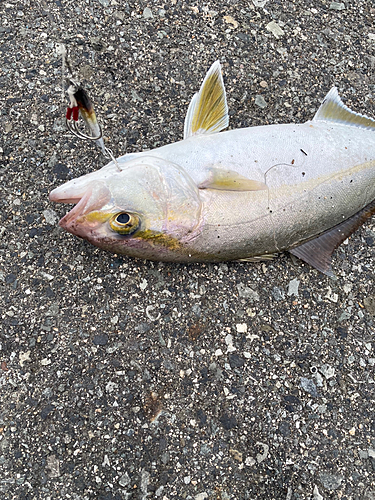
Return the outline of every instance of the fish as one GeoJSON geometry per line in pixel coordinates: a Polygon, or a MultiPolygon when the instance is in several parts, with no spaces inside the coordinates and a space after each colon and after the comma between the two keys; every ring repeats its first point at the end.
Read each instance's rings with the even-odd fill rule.
{"type": "Polygon", "coordinates": [[[375,120],[351,110],[342,102],[335,87],[330,90],[312,119],[304,123],[277,124],[225,130],[229,124],[227,100],[220,63],[216,60],[209,69],[198,92],[192,97],[185,119],[183,140],[147,151],[125,154],[98,170],[69,181],[51,191],[49,197],[52,202],[76,205],[58,222],[62,228],[104,250],[137,258],[171,262],[212,262],[267,259],[286,250],[328,276],[334,276],[331,261],[334,250],[375,213],[375,120]]]}

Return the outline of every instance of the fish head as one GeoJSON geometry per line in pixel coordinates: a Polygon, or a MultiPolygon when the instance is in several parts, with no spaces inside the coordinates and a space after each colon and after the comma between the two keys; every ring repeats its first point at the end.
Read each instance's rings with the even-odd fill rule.
{"type": "Polygon", "coordinates": [[[50,192],[50,201],[62,203],[75,203],[75,207],[60,220],[59,225],[69,232],[87,240],[94,245],[109,251],[126,255],[154,260],[181,260],[181,253],[188,252],[185,245],[198,234],[202,225],[201,214],[201,202],[198,188],[188,174],[176,164],[151,156],[145,156],[121,164],[121,170],[103,169],[72,180],[50,192]]]}

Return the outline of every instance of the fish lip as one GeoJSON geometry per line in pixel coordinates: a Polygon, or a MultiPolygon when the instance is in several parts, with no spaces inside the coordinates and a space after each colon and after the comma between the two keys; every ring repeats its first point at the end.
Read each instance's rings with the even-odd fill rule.
{"type": "Polygon", "coordinates": [[[82,197],[65,197],[67,198],[60,197],[56,194],[55,196],[53,192],[52,191],[49,195],[49,200],[53,202],[59,203],[70,204],[78,204],[82,197]]]}
{"type": "Polygon", "coordinates": [[[57,201],[61,203],[75,203],[75,206],[60,219],[58,225],[71,233],[76,220],[83,212],[87,202],[91,195],[91,190],[88,190],[82,197],[78,198],[70,198],[55,200],[52,199],[52,201],[57,201]]]}
{"type": "Polygon", "coordinates": [[[56,203],[75,204],[79,203],[79,202],[84,194],[78,194],[71,196],[67,196],[65,192],[66,191],[62,189],[69,183],[66,183],[54,189],[49,193],[49,200],[56,203]]]}
{"type": "Polygon", "coordinates": [[[87,225],[80,223],[84,220],[84,216],[94,210],[100,210],[106,203],[110,201],[111,194],[106,184],[102,182],[92,182],[81,189],[72,192],[68,189],[57,188],[50,193],[49,197],[51,201],[62,203],[75,203],[75,205],[66,215],[62,217],[58,224],[61,227],[75,235],[83,237],[93,230],[95,225],[91,223],[87,225]]]}
{"type": "Polygon", "coordinates": [[[49,197],[50,201],[58,203],[71,204],[76,205],[62,217],[59,222],[58,225],[71,233],[74,225],[75,227],[75,222],[79,216],[83,214],[87,206],[92,194],[92,188],[88,187],[90,188],[86,188],[85,192],[80,195],[68,196],[68,193],[60,191],[60,188],[56,188],[56,189],[50,192],[49,197]]]}

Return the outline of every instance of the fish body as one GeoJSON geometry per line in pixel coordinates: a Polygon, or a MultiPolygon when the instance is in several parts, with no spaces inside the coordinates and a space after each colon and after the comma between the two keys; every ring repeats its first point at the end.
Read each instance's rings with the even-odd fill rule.
{"type": "Polygon", "coordinates": [[[370,215],[375,211],[375,123],[372,119],[353,112],[343,105],[335,89],[331,90],[312,121],[301,124],[287,124],[252,127],[217,133],[228,125],[226,98],[219,63],[214,63],[190,105],[185,122],[184,140],[145,152],[125,155],[97,171],[73,180],[51,192],[50,198],[54,201],[78,203],[59,223],[62,227],[109,251],[155,260],[186,262],[246,259],[288,250],[327,274],[331,274],[330,259],[333,250],[370,215]]]}

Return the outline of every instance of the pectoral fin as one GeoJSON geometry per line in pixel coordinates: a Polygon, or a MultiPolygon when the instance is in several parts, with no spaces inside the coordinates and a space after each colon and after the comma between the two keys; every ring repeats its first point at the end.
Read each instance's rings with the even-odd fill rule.
{"type": "Polygon", "coordinates": [[[210,189],[234,191],[253,191],[266,190],[267,188],[265,183],[255,180],[250,179],[241,175],[234,171],[217,168],[210,168],[208,179],[199,185],[199,189],[210,189]]]}
{"type": "Polygon", "coordinates": [[[333,253],[336,248],[356,230],[369,218],[375,213],[375,200],[360,211],[348,219],[317,237],[289,251],[297,257],[311,265],[323,273],[329,276],[334,276],[331,266],[331,258],[333,253]]]}
{"type": "Polygon", "coordinates": [[[199,92],[195,94],[189,106],[185,120],[184,131],[184,139],[194,135],[207,134],[218,132],[227,127],[229,122],[228,111],[226,96],[221,70],[220,62],[216,61],[209,70],[202,84],[199,92]]]}

